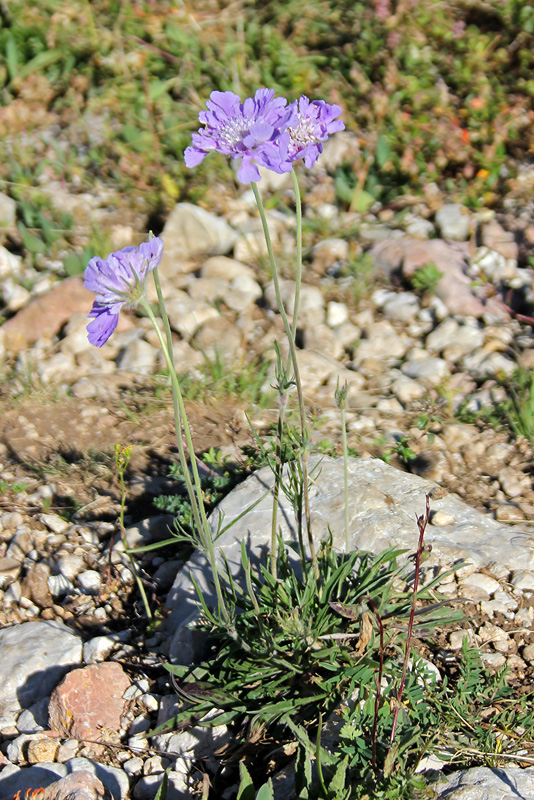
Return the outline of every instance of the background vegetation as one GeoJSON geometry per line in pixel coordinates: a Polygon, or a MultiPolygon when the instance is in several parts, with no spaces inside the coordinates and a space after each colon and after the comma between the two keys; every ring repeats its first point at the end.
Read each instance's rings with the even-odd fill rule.
{"type": "MultiPolygon", "coordinates": [[[[232,89],[245,97],[264,84],[292,99],[304,92],[342,105],[348,130],[356,134],[359,147],[338,170],[335,184],[339,202],[350,204],[357,186],[385,204],[427,194],[434,181],[449,197],[473,205],[501,206],[520,166],[534,152],[534,5],[524,0],[377,0],[359,3],[352,0],[289,0],[268,2],[201,0],[194,2],[98,0],[41,0],[36,5],[14,0],[0,4],[0,187],[17,201],[18,229],[11,234],[14,244],[30,252],[63,257],[62,247],[76,242],[71,209],[50,203],[49,187],[58,181],[72,193],[108,194],[111,203],[141,214],[155,229],[178,198],[205,201],[216,210],[228,192],[230,168],[222,158],[207,159],[194,173],[183,167],[182,154],[198,124],[197,116],[212,89],[232,89]]],[[[79,264],[71,257],[66,270],[76,272],[102,238],[102,231],[84,230],[79,264]]]]}

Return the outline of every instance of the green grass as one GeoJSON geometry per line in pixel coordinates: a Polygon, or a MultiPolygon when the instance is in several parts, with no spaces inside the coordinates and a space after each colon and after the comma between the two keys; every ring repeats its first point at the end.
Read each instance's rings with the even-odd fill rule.
{"type": "Polygon", "coordinates": [[[195,171],[186,170],[181,157],[210,91],[231,89],[245,96],[264,84],[292,99],[304,93],[342,104],[347,128],[359,136],[361,155],[340,166],[335,177],[339,203],[356,208],[364,197],[386,203],[403,194],[421,194],[429,181],[437,181],[449,197],[474,205],[499,205],[505,185],[500,172],[504,165],[511,173],[533,148],[534,126],[522,124],[532,114],[534,51],[531,45],[534,25],[531,5],[521,0],[462,3],[432,0],[379,13],[372,2],[297,0],[242,7],[232,16],[214,0],[203,0],[194,4],[72,0],[67,6],[46,0],[31,8],[21,0],[14,0],[0,13],[0,108],[0,181],[17,203],[17,226],[9,235],[36,267],[74,247],[79,255],[68,258],[67,272],[78,272],[90,252],[104,252],[105,244],[87,231],[74,230],[71,215],[52,205],[47,187],[54,180],[76,193],[106,186],[109,203],[157,221],[163,219],[177,199],[203,200],[217,208],[223,181],[230,187],[233,173],[222,157],[209,158],[195,171]]]}

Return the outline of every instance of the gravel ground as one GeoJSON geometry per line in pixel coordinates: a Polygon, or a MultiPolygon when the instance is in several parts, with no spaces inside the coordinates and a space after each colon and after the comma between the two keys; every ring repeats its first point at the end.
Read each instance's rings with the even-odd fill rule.
{"type": "MultiPolygon", "coordinates": [[[[88,345],[84,327],[92,299],[77,277],[57,281],[57,265],[37,275],[17,256],[0,247],[0,285],[8,319],[0,329],[0,349],[6,366],[0,390],[0,633],[29,622],[60,622],[84,642],[81,665],[120,662],[134,688],[113,740],[100,752],[65,729],[58,739],[42,736],[49,724],[42,698],[2,713],[0,754],[8,768],[85,757],[127,773],[135,798],[153,798],[164,768],[172,766],[177,794],[184,791],[188,749],[178,756],[148,744],[142,733],[170,713],[174,692],[160,664],[165,658],[165,637],[157,628],[147,633],[129,564],[119,541],[109,553],[121,497],[113,461],[113,443],[134,445],[127,477],[127,538],[131,546],[166,537],[170,518],[156,512],[153,497],[174,491],[167,472],[176,455],[170,395],[159,373],[163,365],[149,320],[123,313],[117,332],[100,351],[88,345]],[[21,733],[45,744],[30,751],[21,733]],[[23,717],[30,705],[34,721],[23,717]]],[[[405,210],[381,209],[365,216],[338,210],[333,204],[332,180],[325,172],[310,187],[305,213],[319,231],[307,247],[298,342],[305,395],[313,426],[314,447],[339,454],[341,425],[333,397],[337,383],[347,381],[349,446],[363,458],[383,456],[395,467],[428,478],[495,520],[530,531],[533,517],[532,446],[526,435],[514,434],[498,414],[499,405],[512,397],[506,387],[517,369],[534,367],[532,270],[527,266],[534,244],[533,210],[511,208],[505,216],[425,200],[405,210]],[[442,274],[431,292],[422,290],[413,275],[431,262],[442,274]]],[[[219,359],[229,372],[257,357],[269,361],[274,339],[283,340],[257,219],[246,191],[215,214],[179,203],[162,230],[166,254],[161,270],[179,372],[199,381],[205,358],[219,359]]],[[[513,612],[492,617],[480,611],[488,586],[473,586],[467,628],[484,649],[486,663],[496,667],[515,659],[514,681],[525,688],[532,679],[534,596],[529,582],[517,589],[513,612]]],[[[239,463],[245,461],[241,448],[252,443],[245,416],[248,400],[213,387],[202,400],[190,400],[188,407],[198,453],[214,446],[239,463]]],[[[153,609],[163,612],[168,591],[187,554],[175,545],[141,557],[153,609]]],[[[268,212],[285,277],[283,294],[290,299],[294,218],[290,213],[268,212]]],[[[275,419],[271,364],[251,416],[262,436],[275,419]]],[[[461,632],[439,634],[437,649],[458,650],[461,632]]],[[[115,231],[115,246],[125,245],[123,229],[115,231]]],[[[507,584],[509,576],[492,574],[487,579],[507,584]]],[[[289,188],[280,186],[281,197],[290,198],[289,188]]]]}

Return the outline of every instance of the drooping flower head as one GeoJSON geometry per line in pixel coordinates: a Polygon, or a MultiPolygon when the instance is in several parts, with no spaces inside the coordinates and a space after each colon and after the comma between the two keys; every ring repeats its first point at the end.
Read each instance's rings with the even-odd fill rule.
{"type": "Polygon", "coordinates": [[[343,130],[345,126],[342,120],[336,118],[343,112],[340,106],[329,104],[322,100],[310,101],[307,96],[303,95],[290,107],[295,111],[293,120],[280,137],[280,149],[282,161],[282,171],[290,171],[294,162],[303,158],[307,168],[311,168],[315,163],[323,150],[323,144],[330,134],[343,130]]]}
{"type": "Polygon", "coordinates": [[[119,251],[113,252],[105,259],[94,257],[90,260],[85,273],[84,286],[97,294],[89,315],[91,321],[87,327],[89,343],[97,347],[103,346],[113,333],[117,325],[121,307],[134,307],[144,295],[147,274],[160,264],[163,248],[163,241],[155,236],[149,242],[144,242],[137,247],[126,247],[119,251]]]}
{"type": "Polygon", "coordinates": [[[257,165],[266,167],[279,173],[283,171],[280,166],[280,153],[279,148],[280,136],[295,116],[295,109],[287,106],[287,99],[280,97],[274,98],[274,90],[262,88],[256,91],[254,98],[247,98],[242,104],[238,95],[230,91],[223,92],[217,91],[212,92],[207,104],[208,111],[199,113],[199,120],[206,126],[193,135],[193,144],[186,149],[184,155],[186,166],[196,167],[211,150],[233,158],[241,158],[242,162],[238,174],[238,180],[244,184],[261,180],[257,165]]]}

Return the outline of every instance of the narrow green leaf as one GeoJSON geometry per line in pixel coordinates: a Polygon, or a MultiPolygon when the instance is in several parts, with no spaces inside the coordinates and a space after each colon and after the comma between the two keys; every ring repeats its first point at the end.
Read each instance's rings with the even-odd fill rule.
{"type": "Polygon", "coordinates": [[[168,774],[170,770],[169,766],[165,771],[160,785],[155,796],[154,800],[166,800],[167,796],[168,782],[168,774]]]}
{"type": "Polygon", "coordinates": [[[13,80],[17,76],[19,67],[19,57],[17,45],[14,38],[10,35],[6,43],[6,60],[10,79],[13,80]]]}
{"type": "Polygon", "coordinates": [[[385,136],[380,136],[378,140],[375,153],[377,162],[379,167],[382,168],[387,161],[391,155],[391,150],[388,142],[385,136]]]}
{"type": "Polygon", "coordinates": [[[30,74],[35,71],[41,70],[63,58],[61,50],[47,50],[39,53],[24,65],[18,72],[18,77],[24,79],[30,74]]]}
{"type": "Polygon", "coordinates": [[[19,222],[17,226],[24,246],[29,252],[36,253],[45,253],[47,249],[45,244],[40,237],[29,231],[24,225],[25,224],[19,222]]]}

